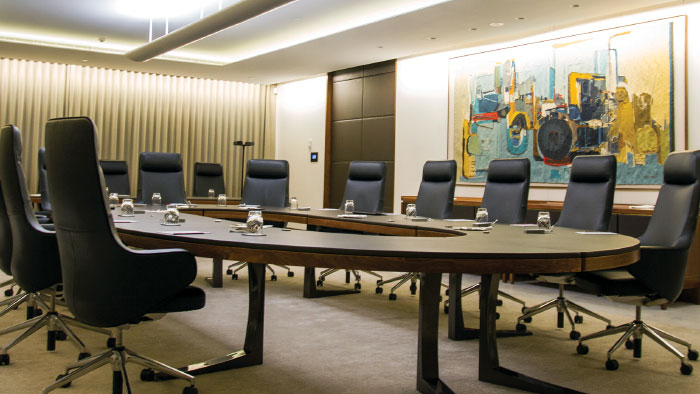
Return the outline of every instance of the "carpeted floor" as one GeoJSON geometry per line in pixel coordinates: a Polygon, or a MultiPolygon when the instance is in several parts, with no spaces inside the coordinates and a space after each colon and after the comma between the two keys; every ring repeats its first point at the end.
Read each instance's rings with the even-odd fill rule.
{"type": "MultiPolygon", "coordinates": [[[[374,280],[366,275],[362,294],[316,299],[302,299],[302,268],[295,268],[296,277],[288,278],[279,270],[279,281],[266,284],[264,365],[200,376],[195,383],[202,394],[229,393],[415,393],[418,297],[410,295],[407,285],[399,292],[398,301],[389,301],[387,295],[374,295],[374,280]]],[[[556,329],[556,314],[552,310],[536,317],[530,326],[534,336],[499,340],[501,365],[544,380],[589,393],[696,393],[700,384],[700,369],[690,376],[680,375],[679,361],[650,340],[644,340],[644,358],[633,359],[630,351],[621,349],[616,356],[620,363],[619,371],[607,371],[604,366],[607,350],[615,340],[607,338],[589,342],[590,354],[583,356],[575,354],[576,342],[568,339],[569,329],[556,329]]],[[[247,318],[247,272],[237,282],[225,277],[223,289],[211,289],[202,278],[210,274],[211,262],[201,258],[196,284],[207,291],[207,306],[199,311],[169,315],[158,321],[133,327],[124,333],[126,347],[177,367],[241,349],[247,318]]],[[[55,352],[45,352],[45,332],[39,332],[10,351],[12,365],[0,367],[0,393],[38,393],[78,357],[75,348],[69,342],[59,342],[55,352]]],[[[441,315],[440,376],[456,393],[497,393],[518,391],[481,382],[477,380],[478,343],[474,341],[455,342],[448,340],[446,331],[447,315],[441,315]]],[[[644,308],[644,320],[700,345],[700,306],[677,302],[664,311],[657,308],[644,308]]],[[[570,298],[612,319],[614,324],[624,323],[634,318],[634,308],[585,294],[568,292],[570,298]]],[[[55,393],[110,393],[111,373],[107,366],[76,381],[69,389],[59,389],[55,393]]],[[[131,364],[128,368],[134,393],[180,393],[186,383],[180,381],[140,382],[138,366],[131,364]]],[[[520,283],[514,285],[503,284],[502,289],[526,300],[529,306],[554,297],[557,290],[532,284],[520,283]]],[[[520,305],[505,301],[497,327],[513,329],[520,305]]],[[[94,354],[105,349],[105,337],[77,328],[77,333],[94,354]]],[[[476,327],[477,296],[465,298],[465,320],[476,327]]],[[[23,308],[0,319],[3,328],[23,320],[25,313],[23,308]]],[[[587,318],[579,329],[584,335],[603,328],[603,323],[587,318]]],[[[329,278],[327,286],[346,287],[343,272],[329,278]]],[[[464,284],[476,283],[477,277],[465,275],[464,284]]],[[[0,345],[9,342],[13,335],[0,337],[0,345]]]]}

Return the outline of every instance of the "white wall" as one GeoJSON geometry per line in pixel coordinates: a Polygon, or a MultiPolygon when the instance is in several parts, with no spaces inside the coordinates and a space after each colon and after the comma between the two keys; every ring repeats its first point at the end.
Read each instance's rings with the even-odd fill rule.
{"type": "Polygon", "coordinates": [[[276,134],[275,158],[288,160],[290,165],[290,197],[296,196],[301,206],[323,207],[323,195],[326,107],[327,76],[278,85],[277,92],[276,134]],[[312,152],[319,152],[319,161],[314,163],[310,162],[310,153],[312,152]],[[312,144],[311,150],[308,145],[310,139],[312,144]]]}

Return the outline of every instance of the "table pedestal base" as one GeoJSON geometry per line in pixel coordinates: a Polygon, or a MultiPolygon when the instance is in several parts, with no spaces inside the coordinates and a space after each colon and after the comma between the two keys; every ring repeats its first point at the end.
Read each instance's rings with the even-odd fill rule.
{"type": "Polygon", "coordinates": [[[315,271],[315,267],[305,267],[304,273],[303,298],[319,298],[324,297],[359,293],[359,290],[349,289],[337,289],[321,290],[316,286],[315,271]]]}

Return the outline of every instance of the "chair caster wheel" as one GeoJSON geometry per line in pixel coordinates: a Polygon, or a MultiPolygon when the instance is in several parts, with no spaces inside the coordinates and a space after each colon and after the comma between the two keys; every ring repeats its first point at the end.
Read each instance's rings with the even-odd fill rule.
{"type": "Polygon", "coordinates": [[[12,296],[14,292],[13,291],[12,289],[8,289],[4,291],[4,295],[8,297],[12,296]]]}
{"type": "Polygon", "coordinates": [[[61,331],[56,331],[56,340],[63,341],[64,341],[67,339],[67,335],[65,332],[61,331]]]}
{"type": "Polygon", "coordinates": [[[292,271],[288,271],[287,273],[287,277],[294,277],[294,272],[292,271]]]}
{"type": "Polygon", "coordinates": [[[275,275],[271,275],[270,280],[273,281],[277,281],[277,276],[275,275]]]}
{"type": "Polygon", "coordinates": [[[146,368],[141,370],[140,377],[141,381],[147,382],[150,381],[155,381],[155,373],[154,369],[146,368]]]}
{"type": "Polygon", "coordinates": [[[227,269],[226,271],[226,275],[231,275],[233,274],[233,270],[231,269],[227,269]]]}
{"type": "Polygon", "coordinates": [[[416,294],[417,290],[417,286],[415,284],[411,284],[409,289],[410,289],[411,294],[414,295],[416,294]]]}
{"type": "Polygon", "coordinates": [[[389,300],[393,300],[392,301],[397,299],[397,295],[393,293],[391,294],[389,294],[389,300]]]}
{"type": "Polygon", "coordinates": [[[503,305],[503,301],[501,299],[497,299],[496,302],[496,306],[501,306],[503,305]]]}
{"type": "Polygon", "coordinates": [[[383,289],[382,287],[378,287],[375,289],[375,293],[377,294],[381,294],[383,293],[383,289]]]}
{"type": "Polygon", "coordinates": [[[628,339],[625,342],[625,348],[629,350],[632,350],[634,348],[634,344],[632,340],[628,339]]]}
{"type": "Polygon", "coordinates": [[[495,317],[496,320],[499,320],[500,318],[500,313],[496,312],[495,317]]]}
{"type": "Polygon", "coordinates": [[[688,364],[682,364],[680,370],[683,375],[691,375],[693,370],[693,369],[692,365],[688,364]]]}
{"type": "Polygon", "coordinates": [[[612,370],[610,371],[616,370],[619,368],[619,364],[617,360],[613,359],[610,359],[606,361],[605,366],[607,370],[612,370]]]}
{"type": "MultiPolygon", "coordinates": [[[[66,376],[68,375],[66,374],[60,374],[56,377],[56,381],[60,380],[61,379],[66,376]]],[[[61,386],[62,388],[66,388],[70,387],[72,382],[69,382],[61,386]]]]}
{"type": "Polygon", "coordinates": [[[107,347],[110,348],[114,348],[116,345],[116,338],[111,338],[110,336],[107,341],[107,347]]]}
{"type": "Polygon", "coordinates": [[[316,285],[318,287],[322,287],[323,285],[323,281],[321,280],[317,280],[316,285]]]}
{"type": "Polygon", "coordinates": [[[688,353],[688,359],[694,361],[698,360],[698,355],[699,355],[697,350],[689,350],[688,353]]]}
{"type": "Polygon", "coordinates": [[[527,330],[527,326],[525,324],[519,323],[516,326],[516,331],[519,332],[525,332],[527,330]]]}
{"type": "Polygon", "coordinates": [[[570,339],[574,340],[578,340],[581,336],[580,332],[573,330],[575,331],[571,331],[569,335],[570,339]]]}
{"type": "Polygon", "coordinates": [[[589,347],[586,345],[579,343],[577,346],[576,350],[578,354],[583,355],[588,354],[589,350],[589,347]]]}
{"type": "Polygon", "coordinates": [[[531,316],[524,319],[522,320],[526,323],[531,323],[532,321],[532,317],[531,316]]]}
{"type": "Polygon", "coordinates": [[[354,288],[356,290],[360,290],[361,288],[361,284],[359,283],[355,283],[354,288]]]}
{"type": "Polygon", "coordinates": [[[91,357],[91,354],[87,352],[81,352],[78,357],[78,361],[80,361],[87,358],[91,357]]]}
{"type": "Polygon", "coordinates": [[[238,274],[235,273],[231,275],[233,281],[234,280],[238,280],[239,276],[238,278],[238,274]]]}
{"type": "Polygon", "coordinates": [[[198,394],[198,390],[196,387],[192,386],[188,386],[183,389],[183,394],[198,394]]]}
{"type": "Polygon", "coordinates": [[[0,354],[0,366],[5,365],[9,365],[10,363],[10,358],[9,354],[0,354]]]}
{"type": "Polygon", "coordinates": [[[577,316],[574,316],[574,323],[579,324],[583,323],[583,316],[579,315],[575,315],[577,316]]]}

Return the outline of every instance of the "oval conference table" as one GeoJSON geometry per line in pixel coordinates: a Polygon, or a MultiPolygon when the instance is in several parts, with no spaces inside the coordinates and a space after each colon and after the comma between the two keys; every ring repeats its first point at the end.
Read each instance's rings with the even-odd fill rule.
{"type": "Polygon", "coordinates": [[[249,262],[249,310],[244,349],[181,368],[194,375],[262,364],[263,343],[265,264],[280,264],[305,267],[305,275],[316,267],[383,271],[420,272],[419,317],[416,389],[422,393],[454,393],[439,377],[438,360],[438,324],[442,273],[468,273],[481,275],[480,320],[479,329],[467,329],[474,338],[479,338],[479,380],[534,392],[551,393],[572,393],[576,391],[538,380],[500,366],[497,352],[496,303],[500,273],[542,273],[579,272],[613,268],[631,264],[639,260],[639,241],[634,238],[616,234],[582,233],[574,229],[556,228],[549,234],[525,234],[523,227],[495,224],[489,232],[461,231],[460,226],[472,227],[469,221],[447,221],[443,220],[413,221],[398,215],[370,215],[358,218],[341,218],[339,210],[292,210],[288,208],[262,208],[265,221],[302,223],[310,227],[319,226],[392,236],[294,230],[283,228],[266,228],[263,236],[249,236],[237,231],[230,232],[231,222],[223,219],[245,219],[248,210],[234,206],[223,207],[202,205],[180,210],[185,221],[179,226],[165,226],[160,223],[164,214],[145,210],[129,219],[113,215],[121,239],[127,245],[142,248],[184,248],[196,256],[245,261],[249,262]]]}

